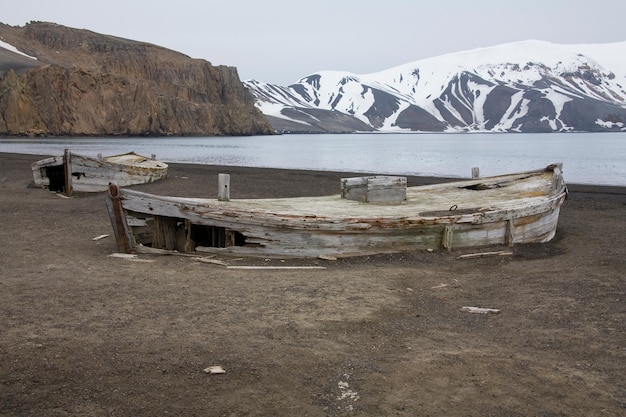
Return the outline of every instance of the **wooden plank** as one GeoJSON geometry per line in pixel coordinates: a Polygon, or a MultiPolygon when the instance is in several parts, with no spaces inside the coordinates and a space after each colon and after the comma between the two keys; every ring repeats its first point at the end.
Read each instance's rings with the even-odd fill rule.
{"type": "Polygon", "coordinates": [[[250,270],[323,270],[327,267],[317,266],[244,266],[230,265],[226,267],[227,269],[250,270]]]}
{"type": "Polygon", "coordinates": [[[115,184],[110,184],[106,200],[106,205],[111,223],[113,227],[114,233],[119,251],[125,253],[131,253],[133,249],[133,246],[131,230],[126,222],[126,216],[125,216],[121,201],[120,190],[115,184]]]}
{"type": "Polygon", "coordinates": [[[453,229],[452,225],[448,225],[443,228],[441,244],[442,248],[449,251],[452,249],[453,229]]]}
{"type": "Polygon", "coordinates": [[[365,195],[367,191],[367,177],[355,177],[351,178],[341,178],[341,197],[348,200],[365,202],[365,195]]]}
{"type": "Polygon", "coordinates": [[[514,220],[509,218],[506,222],[505,244],[510,247],[514,246],[515,234],[515,229],[514,220]]]}
{"type": "Polygon", "coordinates": [[[169,250],[153,248],[148,246],[139,245],[135,247],[135,252],[141,254],[165,255],[177,256],[188,257],[195,257],[198,255],[194,254],[183,253],[173,250],[169,250]]]}
{"type": "Polygon", "coordinates": [[[228,266],[228,264],[227,262],[215,259],[212,259],[200,257],[195,257],[194,260],[204,263],[214,264],[224,266],[228,266]]]}
{"type": "Polygon", "coordinates": [[[464,254],[459,256],[458,259],[469,259],[482,257],[493,256],[506,256],[513,255],[513,252],[509,251],[491,251],[489,252],[485,252],[468,254],[464,254]]]}
{"type": "Polygon", "coordinates": [[[154,216],[154,233],[152,247],[160,249],[171,250],[177,249],[176,244],[176,227],[177,219],[160,216],[154,216]]]}
{"type": "Polygon", "coordinates": [[[478,314],[499,314],[500,310],[499,309],[487,308],[476,307],[466,306],[462,306],[461,310],[466,312],[478,314]]]}
{"type": "Polygon", "coordinates": [[[135,254],[121,253],[113,253],[107,256],[111,257],[127,259],[135,259],[139,256],[135,254]]]}
{"type": "Polygon", "coordinates": [[[218,201],[230,201],[230,174],[224,174],[220,173],[218,176],[218,201]]]}
{"type": "Polygon", "coordinates": [[[63,165],[64,169],[65,193],[66,196],[72,196],[73,191],[72,186],[72,161],[71,163],[72,158],[69,149],[64,149],[63,165]]]}
{"type": "Polygon", "coordinates": [[[128,215],[126,217],[127,224],[132,227],[144,227],[148,224],[145,218],[138,218],[128,215]]]}
{"type": "Polygon", "coordinates": [[[185,233],[185,237],[184,252],[192,252],[195,248],[195,243],[192,239],[192,223],[189,219],[185,219],[184,227],[185,233]]]}

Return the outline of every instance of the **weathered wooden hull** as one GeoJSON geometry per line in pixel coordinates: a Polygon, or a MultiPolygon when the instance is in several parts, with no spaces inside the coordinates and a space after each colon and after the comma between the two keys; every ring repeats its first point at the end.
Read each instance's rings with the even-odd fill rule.
{"type": "Polygon", "coordinates": [[[307,257],[330,256],[337,257],[425,249],[450,248],[538,242],[547,242],[555,236],[560,207],[567,196],[560,165],[553,165],[543,170],[428,186],[407,188],[406,200],[400,204],[380,205],[348,200],[338,195],[323,197],[220,201],[209,199],[191,199],[153,195],[131,190],[123,190],[113,185],[109,189],[108,204],[120,251],[131,252],[147,247],[184,252],[201,250],[242,255],[307,257]]]}
{"type": "Polygon", "coordinates": [[[68,194],[72,191],[83,192],[99,192],[107,190],[110,182],[114,183],[121,187],[138,184],[153,182],[167,177],[168,166],[164,163],[132,152],[125,154],[110,156],[102,158],[93,158],[67,152],[63,155],[48,158],[32,163],[33,177],[35,185],[55,191],[64,191],[68,194]]]}

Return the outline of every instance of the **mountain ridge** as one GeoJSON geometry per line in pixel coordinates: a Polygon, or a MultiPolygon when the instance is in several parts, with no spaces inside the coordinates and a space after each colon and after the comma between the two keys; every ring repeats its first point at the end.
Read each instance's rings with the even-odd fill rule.
{"type": "Polygon", "coordinates": [[[362,131],[401,132],[457,132],[480,131],[515,132],[620,131],[624,131],[626,124],[626,65],[618,57],[626,53],[626,42],[604,44],[560,45],[538,40],[530,40],[452,53],[399,65],[376,73],[358,74],[342,71],[321,71],[309,75],[286,87],[249,80],[243,82],[251,90],[257,105],[277,130],[296,132],[349,132],[357,124],[362,131]],[[350,121],[350,125],[331,125],[311,114],[312,110],[333,114],[336,121],[340,115],[350,121]]]}
{"type": "Polygon", "coordinates": [[[258,135],[275,133],[267,120],[256,107],[248,89],[244,87],[234,67],[213,66],[209,61],[191,58],[181,53],[149,43],[100,34],[84,29],[75,29],[48,22],[32,22],[22,27],[0,24],[0,41],[13,47],[8,49],[0,45],[0,134],[10,136],[169,136],[258,135]]]}

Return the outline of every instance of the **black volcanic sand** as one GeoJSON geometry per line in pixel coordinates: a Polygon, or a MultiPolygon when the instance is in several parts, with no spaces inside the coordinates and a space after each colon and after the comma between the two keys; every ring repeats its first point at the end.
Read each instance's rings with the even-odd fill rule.
{"type": "MultiPolygon", "coordinates": [[[[324,270],[236,270],[182,256],[142,255],[134,260],[110,257],[116,250],[113,238],[91,239],[111,232],[103,193],[77,195],[70,199],[32,186],[31,163],[43,157],[0,153],[0,416],[457,416],[620,416],[626,414],[626,192],[625,188],[570,185],[570,196],[562,207],[556,239],[546,244],[517,245],[512,255],[459,260],[459,255],[482,250],[422,251],[344,259],[215,258],[234,265],[318,265],[324,270]],[[460,310],[464,305],[500,309],[501,314],[472,314],[460,310]],[[210,374],[203,371],[214,364],[223,367],[225,374],[210,374]]],[[[231,198],[320,195],[339,192],[340,173],[171,164],[168,180],[135,188],[161,194],[197,197],[216,197],[218,173],[231,173],[231,198]]],[[[432,183],[443,179],[409,177],[409,184],[432,183]]]]}

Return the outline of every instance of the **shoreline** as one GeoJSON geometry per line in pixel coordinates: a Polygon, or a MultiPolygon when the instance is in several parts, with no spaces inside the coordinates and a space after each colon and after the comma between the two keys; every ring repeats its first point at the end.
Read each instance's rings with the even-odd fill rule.
{"type": "MultiPolygon", "coordinates": [[[[167,163],[171,171],[184,170],[200,170],[209,173],[225,172],[229,171],[246,173],[261,172],[283,172],[287,174],[291,172],[315,174],[338,176],[357,176],[376,175],[376,173],[358,173],[338,171],[311,170],[307,169],[294,169],[259,167],[254,167],[223,165],[211,165],[187,163],[167,163]]],[[[600,196],[611,199],[615,199],[626,202],[626,186],[614,185],[568,183],[566,174],[564,176],[570,196],[574,195],[578,198],[592,198],[600,196]]],[[[408,180],[409,186],[424,185],[450,181],[457,181],[463,178],[449,177],[419,176],[406,176],[408,180]]],[[[48,157],[50,155],[44,155],[13,153],[0,152],[0,161],[11,159],[16,159],[23,160],[30,165],[31,163],[48,157]]],[[[0,174],[3,170],[0,167],[0,174]]],[[[4,179],[0,177],[0,182],[4,179]]]]}

